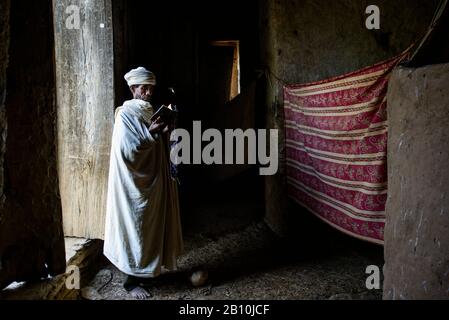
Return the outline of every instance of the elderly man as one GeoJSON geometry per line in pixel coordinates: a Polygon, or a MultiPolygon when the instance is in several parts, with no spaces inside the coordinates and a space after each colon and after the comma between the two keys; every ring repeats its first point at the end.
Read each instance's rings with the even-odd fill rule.
{"type": "Polygon", "coordinates": [[[146,289],[149,279],[160,276],[162,266],[169,270],[176,270],[176,260],[183,250],[178,198],[176,182],[170,177],[170,169],[167,132],[169,131],[170,124],[159,118],[151,122],[151,117],[154,111],[150,101],[156,81],[155,75],[142,67],[129,71],[125,77],[134,99],[127,101],[116,110],[111,149],[104,248],[104,254],[117,268],[127,275],[124,285],[125,289],[135,298],[144,299],[150,296],[146,289]]]}

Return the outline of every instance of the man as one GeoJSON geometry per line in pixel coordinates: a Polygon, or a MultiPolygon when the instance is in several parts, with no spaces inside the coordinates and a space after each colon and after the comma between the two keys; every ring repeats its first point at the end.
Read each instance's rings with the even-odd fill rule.
{"type": "Polygon", "coordinates": [[[127,101],[116,110],[111,149],[104,248],[104,254],[117,268],[127,275],[124,287],[134,298],[144,299],[150,296],[145,287],[149,280],[160,275],[162,265],[169,270],[176,270],[176,258],[182,253],[183,246],[176,181],[170,177],[170,160],[168,148],[168,132],[171,124],[162,119],[150,120],[154,111],[150,101],[156,81],[155,75],[142,67],[129,71],[124,77],[135,99],[127,101]]]}

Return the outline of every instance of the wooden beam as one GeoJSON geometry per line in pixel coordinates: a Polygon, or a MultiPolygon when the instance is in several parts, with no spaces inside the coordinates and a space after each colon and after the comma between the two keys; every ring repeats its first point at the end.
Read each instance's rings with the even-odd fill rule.
{"type": "Polygon", "coordinates": [[[65,11],[74,2],[71,0],[53,0],[54,16],[56,75],[57,90],[58,164],[65,236],[73,236],[87,238],[104,238],[105,213],[110,147],[114,117],[114,73],[112,15],[111,0],[99,1],[80,1],[78,10],[65,11]],[[66,20],[79,13],[79,29],[75,20],[66,20]]]}

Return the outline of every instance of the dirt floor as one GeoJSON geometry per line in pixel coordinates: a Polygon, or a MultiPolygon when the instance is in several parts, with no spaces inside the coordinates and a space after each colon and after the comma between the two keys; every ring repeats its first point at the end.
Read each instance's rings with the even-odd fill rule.
{"type": "MultiPolygon", "coordinates": [[[[192,233],[185,236],[185,253],[179,260],[179,271],[169,272],[154,280],[151,290],[152,299],[282,299],[382,299],[382,290],[368,290],[365,286],[367,275],[365,271],[368,265],[383,266],[383,251],[382,247],[365,243],[334,232],[325,226],[326,241],[316,241],[310,238],[310,243],[296,243],[294,239],[280,239],[271,232],[264,222],[260,221],[251,224],[242,230],[219,235],[204,233],[192,233]],[[194,288],[189,281],[189,275],[197,268],[207,269],[210,277],[204,286],[194,288]]],[[[112,265],[106,265],[83,292],[85,299],[132,299],[122,287],[124,275],[112,265]]]]}
{"type": "MultiPolygon", "coordinates": [[[[365,285],[368,275],[364,272],[369,265],[383,266],[383,247],[364,242],[340,233],[309,213],[301,212],[297,207],[293,212],[297,220],[289,224],[293,229],[289,238],[281,238],[274,234],[263,220],[263,213],[256,195],[252,195],[247,192],[225,186],[224,192],[212,192],[199,201],[189,196],[190,204],[185,202],[183,220],[185,252],[178,260],[178,271],[165,273],[154,280],[151,289],[152,299],[189,299],[234,299],[238,300],[257,299],[382,299],[382,290],[368,290],[365,285]],[[208,270],[209,278],[205,286],[195,287],[190,283],[189,278],[193,271],[199,269],[208,270]],[[228,197],[231,190],[235,193],[232,197],[228,197]]],[[[105,263],[99,267],[95,277],[88,285],[81,290],[81,296],[85,299],[109,299],[114,300],[131,299],[122,286],[125,276],[104,258],[105,263]]],[[[3,293],[4,298],[15,299],[35,299],[40,297],[41,286],[26,287],[3,293]]],[[[66,245],[73,249],[66,249],[68,257],[78,250],[84,239],[66,239],[66,245]]],[[[240,183],[233,186],[246,186],[240,183]]]]}

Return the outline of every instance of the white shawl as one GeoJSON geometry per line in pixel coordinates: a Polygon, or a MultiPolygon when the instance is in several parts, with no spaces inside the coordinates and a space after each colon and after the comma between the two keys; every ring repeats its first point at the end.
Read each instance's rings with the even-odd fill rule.
{"type": "Polygon", "coordinates": [[[151,105],[144,101],[135,99],[125,102],[123,106],[117,108],[112,140],[108,188],[104,252],[105,256],[124,273],[141,277],[154,277],[160,274],[161,266],[171,269],[176,269],[176,257],[182,253],[183,247],[178,198],[176,182],[170,178],[168,149],[166,136],[154,139],[147,128],[151,123],[150,117],[153,113],[151,105]]]}

